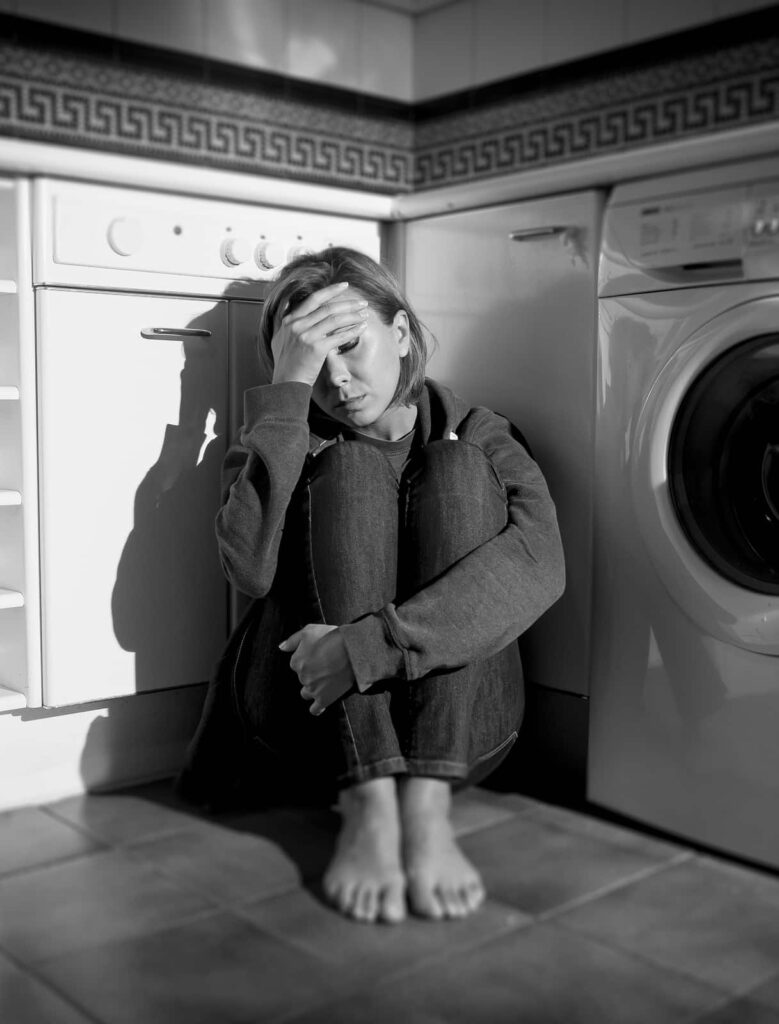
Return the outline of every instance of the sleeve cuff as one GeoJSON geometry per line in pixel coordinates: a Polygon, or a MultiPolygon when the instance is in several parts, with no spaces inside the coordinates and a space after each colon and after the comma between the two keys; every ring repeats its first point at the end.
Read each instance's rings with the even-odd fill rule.
{"type": "Polygon", "coordinates": [[[396,678],[405,678],[405,665],[403,651],[395,644],[381,613],[373,613],[359,620],[339,627],[355,677],[357,688],[360,692],[365,692],[376,683],[396,678]]]}
{"type": "Polygon", "coordinates": [[[244,424],[248,429],[253,423],[263,419],[307,419],[312,392],[311,386],[302,382],[292,381],[273,384],[263,385],[248,389],[244,393],[244,424]]]}

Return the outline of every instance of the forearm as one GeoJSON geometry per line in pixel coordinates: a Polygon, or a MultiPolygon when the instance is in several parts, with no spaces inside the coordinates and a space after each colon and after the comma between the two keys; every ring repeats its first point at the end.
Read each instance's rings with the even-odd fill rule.
{"type": "Polygon", "coordinates": [[[303,468],[309,445],[307,417],[311,388],[301,383],[283,383],[251,389],[245,393],[245,417],[238,443],[229,450],[223,467],[223,502],[216,519],[216,532],[222,564],[227,578],[239,589],[253,596],[263,596],[269,589],[275,573],[280,539],[289,502],[303,468]]]}

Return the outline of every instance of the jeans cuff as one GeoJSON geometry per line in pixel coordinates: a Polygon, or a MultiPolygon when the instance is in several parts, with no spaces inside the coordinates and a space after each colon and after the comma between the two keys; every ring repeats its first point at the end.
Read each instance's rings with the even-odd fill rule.
{"type": "Polygon", "coordinates": [[[384,776],[408,773],[408,765],[406,759],[401,756],[394,756],[373,762],[358,764],[337,776],[336,783],[338,787],[342,788],[384,776]]]}

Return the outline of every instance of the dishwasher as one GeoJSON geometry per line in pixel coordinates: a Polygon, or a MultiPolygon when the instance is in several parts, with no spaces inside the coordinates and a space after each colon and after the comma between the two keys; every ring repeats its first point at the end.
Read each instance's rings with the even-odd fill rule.
{"type": "Polygon", "coordinates": [[[255,342],[263,298],[280,266],[299,252],[344,243],[379,258],[379,224],[374,221],[49,179],[37,179],[32,194],[37,373],[40,560],[43,706],[61,706],[195,684],[207,680],[230,630],[238,602],[220,571],[213,522],[220,502],[220,469],[227,446],[241,425],[243,389],[260,382],[255,342]]]}

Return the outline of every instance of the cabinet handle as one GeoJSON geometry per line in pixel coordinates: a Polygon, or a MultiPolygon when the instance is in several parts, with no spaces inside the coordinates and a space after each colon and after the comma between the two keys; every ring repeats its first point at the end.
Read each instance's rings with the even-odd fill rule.
{"type": "Polygon", "coordinates": [[[212,337],[212,332],[206,329],[184,328],[151,327],[141,329],[141,336],[148,339],[164,337],[212,337]]]}
{"type": "Polygon", "coordinates": [[[552,237],[563,234],[569,230],[567,227],[558,225],[524,229],[517,230],[510,233],[508,237],[512,241],[523,242],[552,237]]]}

